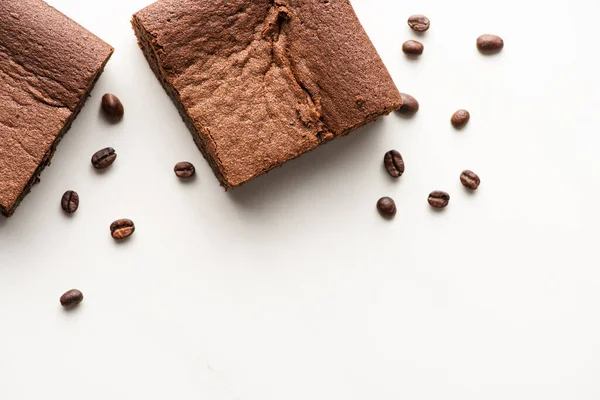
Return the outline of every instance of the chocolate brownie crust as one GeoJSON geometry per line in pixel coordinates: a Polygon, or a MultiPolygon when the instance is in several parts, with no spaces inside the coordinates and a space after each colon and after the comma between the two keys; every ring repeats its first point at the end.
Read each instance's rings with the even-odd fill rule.
{"type": "Polygon", "coordinates": [[[0,94],[0,213],[11,215],[21,200],[35,182],[43,169],[49,163],[58,143],[82,107],[85,100],[113,51],[110,46],[56,10],[40,0],[0,1],[0,94]]]}
{"type": "Polygon", "coordinates": [[[141,47],[154,71],[176,104],[200,148],[225,188],[237,186],[319,145],[399,108],[401,104],[401,98],[390,76],[347,0],[291,0],[275,2],[271,0],[204,0],[161,0],[134,15],[132,22],[141,47]]]}

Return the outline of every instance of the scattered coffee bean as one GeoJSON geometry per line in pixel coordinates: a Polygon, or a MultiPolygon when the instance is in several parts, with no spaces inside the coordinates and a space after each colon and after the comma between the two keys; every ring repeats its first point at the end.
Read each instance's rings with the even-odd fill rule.
{"type": "Polygon", "coordinates": [[[394,217],[396,214],[396,207],[395,203],[393,199],[389,197],[383,197],[377,201],[377,208],[380,214],[385,217],[390,218],[394,217]]]}
{"type": "Polygon", "coordinates": [[[421,43],[417,41],[413,40],[409,40],[405,42],[404,42],[402,46],[402,51],[406,54],[412,56],[417,56],[422,54],[424,50],[424,45],[421,43]]]}
{"type": "Polygon", "coordinates": [[[454,127],[458,129],[462,128],[469,122],[470,118],[470,113],[466,110],[461,109],[457,111],[452,115],[451,119],[451,123],[454,127]]]}
{"type": "Polygon", "coordinates": [[[187,162],[180,162],[175,165],[174,170],[175,173],[178,177],[183,178],[187,178],[192,177],[195,173],[195,168],[191,163],[187,162]]]}
{"type": "Polygon", "coordinates": [[[61,201],[61,206],[63,210],[69,214],[74,213],[78,209],[79,203],[79,196],[77,192],[71,190],[67,190],[63,195],[61,201]]]}
{"type": "Polygon", "coordinates": [[[403,103],[403,104],[399,110],[398,111],[402,114],[407,115],[411,115],[416,113],[419,109],[419,104],[417,100],[412,96],[408,94],[402,93],[401,92],[401,96],[403,103]]]}
{"type": "Polygon", "coordinates": [[[405,169],[405,165],[402,157],[400,153],[395,150],[391,150],[386,153],[384,157],[384,165],[386,169],[390,176],[397,178],[403,174],[405,169]]]}
{"type": "Polygon", "coordinates": [[[430,21],[426,16],[422,15],[411,15],[408,20],[408,24],[410,28],[417,32],[424,32],[428,30],[430,26],[430,21]]]}
{"type": "Polygon", "coordinates": [[[135,232],[135,226],[132,220],[126,219],[120,219],[113,222],[110,226],[111,235],[113,238],[118,240],[126,238],[130,236],[135,232]]]}
{"type": "Polygon", "coordinates": [[[449,194],[445,192],[441,191],[432,191],[428,197],[428,201],[431,206],[435,208],[444,208],[448,205],[450,198],[449,194]]]}
{"type": "Polygon", "coordinates": [[[489,34],[485,34],[478,37],[476,44],[480,52],[489,54],[496,53],[502,50],[504,45],[503,39],[496,35],[489,34]]]}
{"type": "Polygon", "coordinates": [[[460,178],[461,183],[467,188],[472,190],[476,190],[479,187],[480,183],[480,179],[478,175],[473,172],[469,170],[466,170],[461,173],[460,178]]]}
{"type": "Polygon", "coordinates": [[[101,103],[101,106],[105,113],[107,117],[108,117],[112,120],[117,121],[123,118],[124,112],[124,108],[121,102],[118,97],[112,94],[108,93],[103,95],[101,103]]]}
{"type": "Polygon", "coordinates": [[[74,307],[80,303],[81,303],[83,299],[83,295],[82,292],[76,289],[72,289],[63,294],[60,298],[60,302],[62,306],[66,308],[70,308],[74,307]]]}
{"type": "Polygon", "coordinates": [[[110,147],[107,147],[95,153],[92,157],[91,161],[94,168],[98,169],[102,169],[106,168],[112,164],[116,160],[117,155],[114,149],[110,147]]]}

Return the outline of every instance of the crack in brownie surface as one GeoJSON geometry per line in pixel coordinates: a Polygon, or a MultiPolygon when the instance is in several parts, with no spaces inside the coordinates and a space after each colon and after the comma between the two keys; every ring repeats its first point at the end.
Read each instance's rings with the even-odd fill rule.
{"type": "Polygon", "coordinates": [[[290,0],[204,0],[161,0],[135,14],[132,22],[141,46],[153,69],[177,105],[199,145],[224,187],[235,187],[337,136],[344,135],[357,127],[399,108],[401,104],[400,96],[381,60],[359,23],[348,1],[290,0]]]}

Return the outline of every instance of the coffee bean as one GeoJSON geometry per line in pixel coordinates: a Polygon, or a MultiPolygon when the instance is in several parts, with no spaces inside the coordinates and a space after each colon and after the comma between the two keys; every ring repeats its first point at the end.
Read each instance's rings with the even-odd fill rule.
{"type": "Polygon", "coordinates": [[[475,190],[479,187],[480,183],[480,179],[478,175],[473,172],[469,170],[464,170],[461,174],[460,176],[460,180],[463,185],[464,186],[469,189],[474,190],[475,190]]]}
{"type": "Polygon", "coordinates": [[[384,165],[386,169],[390,176],[397,178],[403,174],[405,169],[405,165],[402,157],[400,153],[395,150],[391,150],[386,153],[384,157],[384,165]]]}
{"type": "Polygon", "coordinates": [[[449,194],[445,192],[441,191],[432,191],[428,197],[428,201],[431,206],[435,208],[444,208],[448,205],[450,198],[449,194]]]}
{"type": "Polygon", "coordinates": [[[62,306],[66,308],[70,308],[74,307],[80,303],[81,303],[84,297],[83,296],[82,292],[76,289],[72,289],[63,294],[60,298],[60,302],[62,306]]]}
{"type": "Polygon", "coordinates": [[[428,30],[430,26],[430,21],[426,16],[422,15],[411,15],[408,20],[408,24],[410,28],[417,32],[424,32],[428,30]]]}
{"type": "Polygon", "coordinates": [[[424,45],[421,43],[417,41],[413,40],[409,40],[405,42],[404,42],[402,46],[402,49],[405,54],[412,56],[417,56],[422,54],[424,50],[424,45]]]}
{"type": "Polygon", "coordinates": [[[103,95],[101,103],[102,108],[104,111],[106,116],[112,120],[117,121],[122,119],[124,112],[124,108],[121,102],[118,97],[112,94],[108,93],[103,95]]]}
{"type": "Polygon", "coordinates": [[[117,155],[114,149],[110,147],[107,147],[95,153],[92,157],[91,161],[94,168],[98,169],[102,169],[106,168],[112,164],[116,160],[117,155]]]}
{"type": "Polygon", "coordinates": [[[485,34],[478,37],[476,43],[478,48],[480,52],[488,54],[496,53],[502,50],[504,46],[503,39],[496,35],[489,34],[485,34]]]}
{"type": "Polygon", "coordinates": [[[79,203],[79,196],[77,192],[71,190],[67,190],[63,195],[61,201],[61,206],[63,210],[69,214],[74,213],[78,209],[79,203]]]}
{"type": "Polygon", "coordinates": [[[113,238],[118,240],[126,238],[130,236],[135,232],[135,226],[132,220],[126,219],[120,219],[113,222],[110,226],[111,235],[113,238]]]}
{"type": "Polygon", "coordinates": [[[466,110],[461,109],[457,111],[452,115],[451,119],[451,123],[454,127],[458,129],[462,128],[469,122],[470,118],[470,113],[466,110]]]}
{"type": "Polygon", "coordinates": [[[417,100],[412,96],[408,94],[402,93],[401,92],[401,96],[403,103],[403,104],[399,110],[397,111],[400,113],[406,115],[411,115],[416,113],[419,109],[419,104],[417,100]]]}
{"type": "Polygon", "coordinates": [[[394,217],[396,214],[396,206],[394,200],[389,197],[383,197],[377,201],[377,208],[380,214],[385,217],[390,218],[394,217]]]}
{"type": "Polygon", "coordinates": [[[191,163],[187,162],[180,162],[175,165],[174,170],[175,173],[178,177],[183,178],[187,178],[192,177],[195,173],[195,168],[191,163]]]}

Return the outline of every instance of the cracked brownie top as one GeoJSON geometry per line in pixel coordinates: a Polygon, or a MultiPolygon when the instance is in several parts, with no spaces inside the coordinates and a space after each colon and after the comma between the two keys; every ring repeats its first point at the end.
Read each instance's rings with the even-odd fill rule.
{"type": "Polygon", "coordinates": [[[347,0],[161,0],[135,14],[133,23],[142,47],[155,71],[175,101],[195,136],[196,140],[224,186],[234,187],[337,136],[342,135],[401,106],[400,96],[390,76],[347,0]]]}
{"type": "Polygon", "coordinates": [[[55,142],[85,97],[98,73],[112,52],[112,48],[101,40],[56,10],[40,0],[20,0],[16,1],[0,1],[0,211],[8,213],[41,170],[40,164],[48,161],[55,142]]]}

